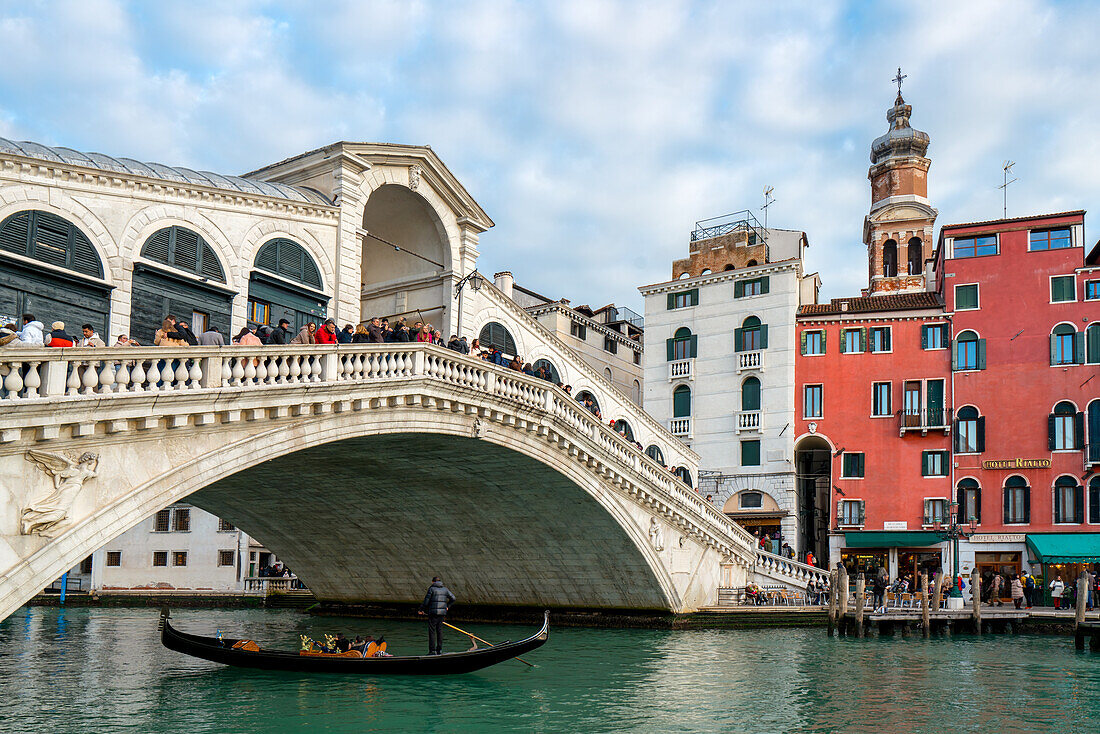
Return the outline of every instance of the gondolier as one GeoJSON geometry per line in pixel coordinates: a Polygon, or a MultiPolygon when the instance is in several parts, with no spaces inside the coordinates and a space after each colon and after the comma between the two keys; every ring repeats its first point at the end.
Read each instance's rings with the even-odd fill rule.
{"type": "Polygon", "coordinates": [[[444,586],[440,577],[435,575],[419,610],[419,615],[428,615],[429,655],[442,655],[442,639],[444,620],[450,606],[456,599],[452,592],[444,586]]]}

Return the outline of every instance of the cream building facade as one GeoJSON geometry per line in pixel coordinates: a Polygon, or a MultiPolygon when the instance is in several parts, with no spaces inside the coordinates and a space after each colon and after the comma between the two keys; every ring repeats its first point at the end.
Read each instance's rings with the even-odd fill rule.
{"type": "Polygon", "coordinates": [[[809,243],[804,232],[764,228],[747,212],[699,225],[693,233],[689,258],[674,262],[672,280],[639,288],[645,298],[645,403],[647,411],[700,454],[699,491],[724,512],[754,532],[777,533],[797,551],[800,504],[796,490],[793,460],[793,430],[795,367],[794,317],[799,304],[816,302],[819,277],[803,273],[803,259],[809,243]]]}

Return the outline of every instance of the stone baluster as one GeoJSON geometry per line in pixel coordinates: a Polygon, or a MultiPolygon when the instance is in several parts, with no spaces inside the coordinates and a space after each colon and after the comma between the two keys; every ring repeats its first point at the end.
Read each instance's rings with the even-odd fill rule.
{"type": "Polygon", "coordinates": [[[188,376],[190,380],[188,387],[191,389],[197,389],[201,386],[203,378],[203,371],[201,368],[201,360],[196,359],[191,361],[191,364],[188,376]]]}
{"type": "Polygon", "coordinates": [[[130,379],[132,386],[133,392],[144,392],[146,389],[145,384],[147,376],[144,366],[144,360],[139,359],[134,362],[133,368],[130,373],[130,379]]]}
{"type": "Polygon", "coordinates": [[[99,373],[99,383],[100,387],[99,392],[104,393],[110,393],[115,391],[116,375],[115,367],[113,362],[109,360],[104,360],[102,368],[99,373]]]}
{"type": "Polygon", "coordinates": [[[253,359],[246,357],[238,358],[238,362],[243,362],[243,384],[246,386],[251,386],[255,384],[256,376],[256,367],[253,359]]]}
{"type": "Polygon", "coordinates": [[[128,363],[124,361],[119,362],[115,377],[116,391],[123,393],[127,393],[131,391],[131,374],[128,363]]]}
{"type": "Polygon", "coordinates": [[[161,375],[160,368],[159,366],[160,360],[152,359],[150,363],[149,369],[147,373],[147,383],[149,391],[160,391],[161,375]]]}
{"type": "Polygon", "coordinates": [[[35,361],[28,363],[27,375],[23,378],[25,393],[25,397],[31,399],[39,397],[39,388],[42,383],[39,368],[40,362],[35,361]]]}
{"type": "MultiPolygon", "coordinates": [[[[66,382],[66,394],[72,396],[77,395],[82,383],[80,376],[80,363],[76,361],[67,362],[68,368],[68,374],[66,382]]],[[[22,386],[22,381],[20,378],[20,386],[22,386]]]]}
{"type": "Polygon", "coordinates": [[[83,387],[82,394],[87,395],[95,394],[95,390],[98,386],[100,381],[95,361],[84,361],[80,363],[83,367],[81,379],[83,387]]]}
{"type": "Polygon", "coordinates": [[[7,392],[7,398],[10,400],[17,400],[21,398],[21,393],[24,387],[24,381],[21,374],[22,368],[22,362],[15,361],[7,364],[8,372],[4,380],[4,387],[7,392]]]}

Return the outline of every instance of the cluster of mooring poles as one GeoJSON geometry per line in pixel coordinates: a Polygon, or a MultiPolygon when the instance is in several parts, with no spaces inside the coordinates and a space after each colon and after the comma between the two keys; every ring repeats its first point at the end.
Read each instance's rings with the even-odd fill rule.
{"type": "MultiPolygon", "coordinates": [[[[909,637],[917,627],[924,637],[929,639],[934,633],[948,635],[958,632],[967,632],[981,635],[985,632],[1012,633],[1030,616],[1028,610],[1004,609],[988,609],[983,616],[982,603],[972,603],[969,609],[940,609],[937,601],[943,597],[946,575],[938,574],[931,586],[927,574],[919,575],[920,607],[894,608],[884,613],[877,610],[867,611],[866,579],[862,571],[856,575],[854,599],[848,594],[849,576],[846,568],[838,564],[830,573],[830,593],[827,619],[829,635],[864,637],[874,628],[880,636],[892,636],[899,630],[902,637],[909,637]]],[[[1088,637],[1091,651],[1100,651],[1100,622],[1085,620],[1089,578],[1083,571],[1077,580],[1077,594],[1073,629],[1076,649],[1083,650],[1088,637]]],[[[982,583],[979,572],[975,567],[970,576],[972,599],[981,600],[982,583]]]]}

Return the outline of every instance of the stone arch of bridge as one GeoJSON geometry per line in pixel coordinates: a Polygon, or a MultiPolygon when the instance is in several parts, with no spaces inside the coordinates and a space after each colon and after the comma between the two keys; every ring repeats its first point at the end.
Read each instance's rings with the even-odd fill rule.
{"type": "MultiPolygon", "coordinates": [[[[471,603],[680,610],[683,599],[652,538],[652,512],[615,494],[585,463],[564,458],[556,443],[529,432],[436,408],[404,405],[396,409],[312,417],[295,425],[281,425],[230,441],[212,439],[213,450],[192,453],[177,465],[166,466],[162,456],[144,463],[158,472],[41,547],[8,575],[16,586],[0,612],[1,619],[81,558],[164,507],[183,499],[233,522],[286,560],[321,598],[344,602],[417,600],[430,576],[441,573],[471,603]],[[325,487],[343,487],[339,493],[323,491],[325,487]]],[[[98,482],[110,481],[110,467],[101,464],[98,482]]]]}

